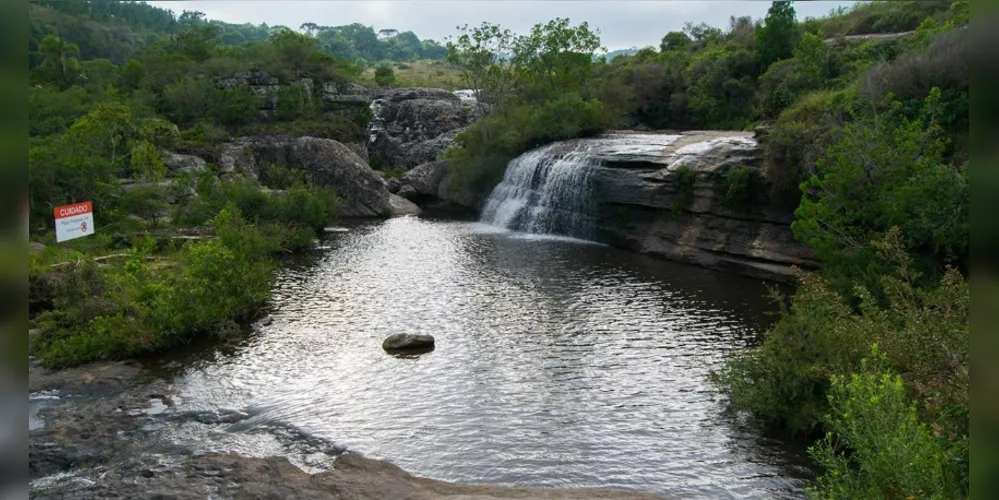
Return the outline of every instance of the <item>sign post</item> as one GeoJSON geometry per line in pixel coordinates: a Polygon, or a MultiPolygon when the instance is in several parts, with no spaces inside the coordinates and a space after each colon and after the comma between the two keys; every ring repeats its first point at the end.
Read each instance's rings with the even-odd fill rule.
{"type": "Polygon", "coordinates": [[[92,202],[88,201],[69,205],[54,207],[56,238],[57,242],[61,242],[93,234],[95,229],[94,226],[92,202]]]}

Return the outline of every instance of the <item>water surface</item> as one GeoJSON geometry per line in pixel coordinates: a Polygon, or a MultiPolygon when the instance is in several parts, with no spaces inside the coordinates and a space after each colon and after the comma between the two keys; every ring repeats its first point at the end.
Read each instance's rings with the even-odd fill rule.
{"type": "Polygon", "coordinates": [[[264,423],[283,422],[375,458],[387,459],[417,475],[452,481],[531,486],[631,488],[681,498],[796,497],[808,471],[799,466],[801,455],[764,438],[725,414],[723,397],[705,378],[728,357],[756,343],[772,309],[761,281],[662,261],[578,240],[511,233],[473,222],[438,221],[406,217],[354,227],[349,233],[330,235],[318,255],[282,270],[275,289],[273,321],[237,347],[206,361],[190,363],[177,382],[186,405],[241,410],[254,416],[229,429],[237,435],[264,423]],[[381,351],[383,337],[399,332],[428,333],[437,337],[436,351],[418,357],[396,358],[381,351]]]}

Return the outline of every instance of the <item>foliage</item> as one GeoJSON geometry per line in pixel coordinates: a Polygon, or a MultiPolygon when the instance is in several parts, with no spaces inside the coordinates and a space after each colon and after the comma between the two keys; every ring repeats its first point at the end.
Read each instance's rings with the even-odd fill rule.
{"type": "Polygon", "coordinates": [[[210,114],[218,123],[228,126],[242,125],[249,122],[256,114],[260,106],[258,99],[244,83],[230,89],[215,89],[210,106],[210,114]]]}
{"type": "Polygon", "coordinates": [[[723,205],[732,210],[747,210],[752,204],[754,193],[761,192],[761,182],[757,169],[743,166],[739,166],[730,169],[724,173],[723,181],[718,185],[723,205]]]}
{"type": "Polygon", "coordinates": [[[455,138],[455,146],[444,154],[454,175],[452,180],[457,186],[469,189],[480,194],[486,193],[501,179],[507,163],[512,159],[523,152],[550,142],[592,134],[611,126],[619,119],[598,100],[585,100],[577,93],[568,93],[537,106],[519,106],[492,114],[478,121],[455,138]]]}
{"type": "Polygon", "coordinates": [[[876,250],[868,243],[892,227],[901,228],[904,250],[920,256],[919,269],[934,278],[945,264],[964,265],[968,249],[968,194],[967,173],[964,167],[947,164],[943,159],[944,145],[935,119],[941,92],[934,90],[926,100],[920,118],[905,118],[900,102],[891,102],[885,112],[873,117],[844,124],[826,150],[816,161],[818,173],[802,184],[803,196],[792,227],[796,236],[812,248],[832,275],[865,280],[869,286],[884,272],[884,263],[875,258],[876,250]]]}
{"type": "Polygon", "coordinates": [[[756,30],[756,42],[760,55],[760,63],[764,69],[778,61],[791,57],[798,35],[794,9],[790,0],[778,0],[773,2],[764,19],[763,25],[756,30]]]}
{"type": "Polygon", "coordinates": [[[395,82],[395,74],[391,67],[384,65],[380,65],[375,71],[374,77],[376,83],[380,86],[387,87],[392,86],[395,82]]]}
{"type": "Polygon", "coordinates": [[[675,212],[688,208],[693,199],[694,188],[696,181],[696,170],[690,166],[684,165],[675,170],[672,175],[675,183],[675,196],[672,208],[675,212]]]}
{"type": "Polygon", "coordinates": [[[829,398],[830,414],[826,417],[828,430],[825,438],[809,450],[811,456],[825,471],[808,490],[809,498],[833,499],[874,498],[902,499],[911,498],[956,498],[968,496],[948,466],[947,451],[933,435],[928,426],[919,420],[916,405],[910,401],[901,377],[887,367],[887,360],[875,344],[871,351],[871,357],[863,360],[859,372],[848,375],[832,375],[829,398]]]}
{"type": "Polygon", "coordinates": [[[162,160],[160,151],[156,146],[147,141],[141,141],[132,147],[130,161],[131,173],[140,179],[147,181],[158,181],[163,180],[167,173],[167,169],[162,160]]]}
{"type": "Polygon", "coordinates": [[[242,221],[238,214],[222,210],[214,220],[218,240],[188,244],[179,251],[177,267],[158,266],[147,259],[151,248],[151,240],[140,241],[128,252],[130,256],[124,265],[100,269],[90,259],[80,258],[79,264],[71,263],[65,280],[55,285],[52,310],[41,313],[37,319],[39,334],[34,342],[33,350],[45,366],[58,367],[80,364],[90,361],[127,358],[184,343],[200,334],[222,335],[236,331],[236,322],[250,318],[262,305],[268,294],[273,266],[266,257],[270,247],[260,231],[242,221]]]}
{"type": "Polygon", "coordinates": [[[407,171],[406,167],[402,166],[395,167],[389,168],[382,170],[382,171],[385,178],[401,178],[405,175],[407,171]]]}
{"type": "Polygon", "coordinates": [[[80,52],[79,47],[54,34],[49,34],[39,43],[38,52],[42,58],[40,63],[31,74],[33,80],[44,85],[51,85],[61,89],[66,89],[79,81],[82,76],[82,68],[76,57],[80,52]]]}
{"type": "Polygon", "coordinates": [[[276,114],[278,119],[284,121],[292,121],[307,115],[312,111],[311,106],[311,99],[305,87],[299,83],[295,83],[297,84],[281,86],[276,95],[276,114]]]}

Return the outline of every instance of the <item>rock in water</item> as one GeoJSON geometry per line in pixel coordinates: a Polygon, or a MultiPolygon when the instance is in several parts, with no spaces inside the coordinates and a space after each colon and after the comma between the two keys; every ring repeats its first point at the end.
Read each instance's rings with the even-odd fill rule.
{"type": "Polygon", "coordinates": [[[433,336],[424,334],[414,334],[402,333],[400,334],[394,334],[386,338],[383,342],[382,346],[385,351],[424,350],[434,349],[435,341],[433,336]]]}
{"type": "Polygon", "coordinates": [[[400,196],[393,194],[391,194],[389,198],[389,202],[392,208],[392,215],[396,216],[415,215],[419,215],[423,212],[418,205],[400,196]]]}

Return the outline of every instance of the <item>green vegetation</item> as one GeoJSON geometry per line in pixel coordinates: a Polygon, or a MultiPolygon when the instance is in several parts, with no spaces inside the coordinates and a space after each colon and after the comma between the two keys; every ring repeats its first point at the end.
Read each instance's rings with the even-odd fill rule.
{"type": "Polygon", "coordinates": [[[374,77],[376,83],[380,86],[387,87],[391,86],[395,83],[396,79],[394,72],[390,66],[382,65],[375,70],[374,77]]]}
{"type": "Polygon", "coordinates": [[[252,132],[305,133],[348,141],[363,140],[371,115],[367,109],[324,107],[302,76],[340,84],[358,77],[360,69],[323,51],[315,37],[275,28],[253,43],[226,44],[217,24],[209,23],[196,13],[186,13],[177,20],[143,4],[96,2],[52,2],[31,5],[33,29],[45,34],[37,45],[29,91],[30,122],[29,181],[31,238],[50,247],[30,257],[30,320],[38,332],[30,347],[44,365],[58,367],[156,352],[203,335],[225,335],[254,317],[267,300],[275,255],[311,250],[318,231],[336,220],[341,202],[332,188],[310,185],[302,173],[275,166],[264,167],[259,182],[235,172],[223,175],[215,165],[193,170],[168,168],[164,150],[195,153],[211,161],[218,145],[231,137],[252,132]],[[52,207],[84,200],[93,201],[98,235],[55,245],[51,227],[52,207]],[[260,69],[289,83],[278,90],[272,116],[261,116],[261,97],[234,75],[260,69]],[[162,30],[172,36],[150,37],[146,43],[117,48],[115,39],[96,41],[87,37],[126,26],[136,30],[162,30]],[[115,53],[117,61],[87,58],[101,53],[115,53]],[[66,40],[52,30],[53,25],[65,28],[66,40]]]}
{"type": "MultiPolygon", "coordinates": [[[[216,146],[234,136],[249,134],[317,135],[347,142],[364,141],[371,114],[367,108],[332,106],[318,98],[314,82],[476,89],[480,117],[446,153],[455,187],[484,195],[500,180],[509,161],[524,151],[558,140],[597,134],[606,128],[641,125],[663,129],[760,129],[762,169],[730,168],[718,184],[718,199],[732,211],[753,210],[767,189],[774,202],[795,215],[792,232],[823,262],[822,270],[800,276],[800,286],[761,346],[735,358],[715,377],[735,408],[763,425],[820,439],[810,454],[825,470],[808,493],[812,498],[966,498],[969,489],[968,250],[968,1],[952,0],[863,2],[820,19],[797,21],[792,1],[774,1],[764,20],[732,17],[727,29],[691,24],[663,36],[658,46],[601,57],[599,32],[558,18],[518,36],[492,23],[463,29],[444,46],[390,29],[377,35],[371,27],[302,25],[302,34],[282,27],[228,25],[189,11],[178,17],[143,4],[102,2],[38,2],[31,4],[29,163],[32,238],[51,244],[51,207],[89,199],[97,206],[98,236],[61,245],[30,256],[31,316],[38,333],[31,348],[46,365],[58,366],[151,353],[206,334],[224,334],[255,315],[266,302],[274,255],[311,248],[317,230],[335,219],[339,200],[331,189],[309,185],[302,174],[272,165],[263,167],[258,182],[219,172],[211,163],[204,172],[170,171],[161,153],[165,149],[215,158],[216,146]],[[271,113],[260,113],[260,98],[246,83],[261,72],[283,81],[271,113]],[[175,238],[189,230],[204,239],[175,238]],[[873,33],[893,36],[842,38],[873,33]]],[[[674,173],[677,212],[692,203],[696,171],[681,168],[674,173]]]]}
{"type": "Polygon", "coordinates": [[[586,23],[571,27],[569,19],[557,19],[546,24],[535,25],[529,34],[515,37],[507,30],[488,24],[470,29],[465,27],[460,37],[448,43],[448,61],[463,69],[463,76],[469,88],[478,89],[479,105],[491,112],[456,137],[456,145],[446,155],[454,175],[453,181],[478,193],[486,193],[501,179],[507,163],[522,152],[549,142],[595,133],[618,122],[613,111],[584,88],[593,80],[592,59],[600,44],[597,32],[591,31],[586,23]],[[499,55],[507,51],[512,55],[504,62],[499,55]]]}

